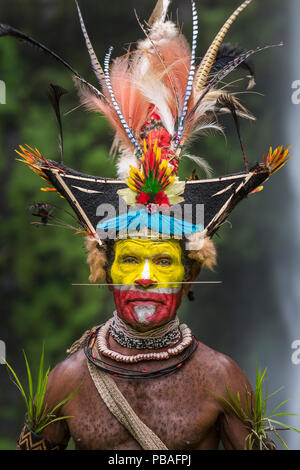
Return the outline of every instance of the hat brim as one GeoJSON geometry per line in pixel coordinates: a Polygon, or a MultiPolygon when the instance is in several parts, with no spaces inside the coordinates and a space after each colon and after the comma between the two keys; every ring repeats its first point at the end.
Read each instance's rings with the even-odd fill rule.
{"type": "MultiPolygon", "coordinates": [[[[120,216],[120,203],[125,201],[120,201],[119,190],[127,187],[125,181],[93,176],[78,172],[58,163],[48,160],[49,166],[41,168],[49,181],[68,202],[71,206],[81,223],[89,233],[96,235],[97,225],[106,217],[105,208],[113,207],[115,217],[120,216]]],[[[234,174],[211,179],[195,180],[186,180],[183,196],[184,200],[180,205],[189,204],[192,208],[192,222],[197,224],[195,206],[203,204],[204,228],[207,236],[211,237],[232,211],[236,205],[269,178],[269,170],[257,164],[253,169],[248,172],[234,174]]]]}

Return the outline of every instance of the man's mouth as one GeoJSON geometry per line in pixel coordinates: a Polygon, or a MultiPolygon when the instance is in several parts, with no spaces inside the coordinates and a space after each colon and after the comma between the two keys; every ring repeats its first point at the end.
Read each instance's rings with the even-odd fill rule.
{"type": "Polygon", "coordinates": [[[158,294],[151,292],[129,291],[128,291],[124,299],[125,300],[125,304],[148,304],[146,305],[155,304],[156,306],[159,304],[163,304],[165,299],[165,295],[163,294],[158,294]]]}
{"type": "Polygon", "coordinates": [[[141,304],[148,304],[146,305],[153,304],[163,304],[163,301],[161,301],[157,299],[153,299],[153,297],[149,298],[142,298],[139,297],[135,298],[127,299],[126,304],[132,303],[141,304]]]}

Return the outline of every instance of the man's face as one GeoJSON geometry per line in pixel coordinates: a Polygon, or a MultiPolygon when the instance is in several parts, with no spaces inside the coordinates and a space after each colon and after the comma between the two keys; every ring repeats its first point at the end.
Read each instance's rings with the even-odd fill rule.
{"type": "Polygon", "coordinates": [[[184,267],[181,260],[182,250],[178,240],[157,241],[137,239],[138,240],[118,240],[115,245],[115,258],[111,268],[111,277],[114,284],[113,289],[117,312],[119,317],[136,329],[142,331],[163,325],[174,318],[181,302],[182,290],[181,282],[184,278],[184,267]]]}

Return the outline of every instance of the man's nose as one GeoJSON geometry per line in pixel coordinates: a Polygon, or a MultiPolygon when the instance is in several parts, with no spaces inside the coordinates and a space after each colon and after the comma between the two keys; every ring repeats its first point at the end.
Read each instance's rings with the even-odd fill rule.
{"type": "Polygon", "coordinates": [[[135,279],[135,284],[139,286],[139,287],[148,288],[157,284],[157,281],[156,281],[149,279],[137,279],[136,281],[135,279]]]}
{"type": "Polygon", "coordinates": [[[136,280],[135,281],[135,285],[136,283],[139,287],[148,288],[158,283],[157,282],[157,281],[152,280],[150,276],[150,266],[149,261],[150,260],[146,259],[144,265],[141,275],[141,278],[136,280]]]}

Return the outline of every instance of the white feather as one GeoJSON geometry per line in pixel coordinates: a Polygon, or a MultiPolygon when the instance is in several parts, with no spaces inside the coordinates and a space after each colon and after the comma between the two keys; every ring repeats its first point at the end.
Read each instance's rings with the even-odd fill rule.
{"type": "MultiPolygon", "coordinates": [[[[136,77],[136,84],[139,88],[141,92],[149,101],[151,103],[155,105],[157,109],[163,124],[167,131],[172,135],[174,134],[174,120],[168,103],[171,101],[171,93],[169,89],[161,82],[159,77],[155,76],[150,66],[143,75],[142,77],[136,77]]],[[[142,67],[145,67],[144,63],[142,67]]]]}
{"type": "Polygon", "coordinates": [[[211,130],[212,131],[214,131],[222,133],[224,136],[225,134],[223,128],[219,124],[215,123],[209,123],[205,122],[207,123],[199,123],[192,132],[196,134],[203,133],[204,133],[211,130]]]}
{"type": "Polygon", "coordinates": [[[197,156],[186,154],[185,154],[180,158],[185,157],[195,162],[205,173],[205,174],[208,178],[212,176],[213,170],[212,168],[207,162],[204,158],[197,156]]]}
{"type": "Polygon", "coordinates": [[[117,162],[117,175],[119,179],[125,180],[129,174],[130,166],[132,166],[136,168],[139,168],[139,163],[137,158],[133,153],[128,150],[123,149],[119,158],[117,162]]]}
{"type": "Polygon", "coordinates": [[[147,38],[138,42],[138,49],[145,51],[154,51],[154,47],[161,45],[165,42],[175,38],[179,35],[179,31],[177,27],[174,23],[170,21],[164,22],[158,21],[152,27],[147,38]]]}
{"type": "Polygon", "coordinates": [[[163,22],[165,19],[169,5],[171,0],[158,0],[154,9],[148,21],[150,25],[154,24],[157,22],[163,22]]]}

